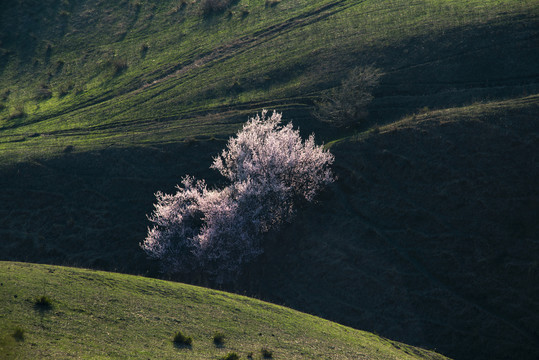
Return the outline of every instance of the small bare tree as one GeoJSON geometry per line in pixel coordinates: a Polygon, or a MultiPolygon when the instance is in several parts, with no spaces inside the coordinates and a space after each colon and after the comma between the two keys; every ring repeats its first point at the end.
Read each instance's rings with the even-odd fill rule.
{"type": "Polygon", "coordinates": [[[342,81],[341,85],[324,93],[321,100],[315,104],[316,108],[314,115],[320,120],[331,124],[338,127],[348,127],[358,124],[368,116],[367,107],[373,99],[372,91],[379,83],[380,78],[382,74],[380,70],[372,66],[357,67],[351,71],[347,78],[342,81]]]}

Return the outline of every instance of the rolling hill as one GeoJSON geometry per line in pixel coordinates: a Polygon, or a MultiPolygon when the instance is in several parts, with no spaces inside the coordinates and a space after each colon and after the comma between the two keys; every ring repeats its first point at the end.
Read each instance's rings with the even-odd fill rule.
{"type": "Polygon", "coordinates": [[[8,262],[0,262],[0,310],[0,355],[1,359],[64,358],[194,359],[219,359],[233,352],[245,359],[251,353],[251,358],[294,359],[314,358],[321,359],[448,359],[438,354],[403,344],[279,306],[233,294],[160,280],[80,269],[8,262]],[[174,345],[173,338],[178,331],[192,338],[191,346],[174,345]],[[214,333],[225,335],[221,344],[213,344],[214,333]],[[45,295],[45,305],[35,305],[45,295]],[[262,349],[267,349],[266,358],[262,354],[262,349]]]}
{"type": "MultiPolygon", "coordinates": [[[[314,131],[318,140],[326,142],[336,157],[337,182],[319,198],[318,204],[298,212],[298,220],[266,238],[265,254],[247,269],[238,283],[227,285],[224,289],[265,299],[403,342],[435,350],[457,359],[536,359],[539,355],[537,326],[539,314],[537,224],[538,204],[539,94],[539,5],[533,0],[469,1],[399,0],[231,1],[223,11],[204,11],[203,1],[7,0],[0,11],[0,187],[0,259],[67,265],[161,277],[155,263],[147,260],[138,245],[144,237],[156,190],[171,192],[185,173],[218,185],[222,180],[209,167],[211,159],[249,116],[264,108],[281,110],[306,135],[314,131]],[[310,115],[322,92],[339,84],[354,67],[373,64],[384,73],[369,110],[369,119],[358,129],[335,129],[310,115]]],[[[193,283],[195,279],[175,279],[193,283]]]]}

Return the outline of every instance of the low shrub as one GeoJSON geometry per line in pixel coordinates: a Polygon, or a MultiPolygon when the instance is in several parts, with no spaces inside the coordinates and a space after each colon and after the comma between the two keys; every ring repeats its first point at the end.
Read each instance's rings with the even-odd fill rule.
{"type": "Polygon", "coordinates": [[[126,60],[121,58],[114,58],[108,61],[113,70],[113,74],[114,76],[118,75],[127,69],[128,65],[126,60]]]}
{"type": "Polygon", "coordinates": [[[231,0],[202,0],[201,5],[202,7],[202,11],[203,15],[208,16],[213,14],[216,13],[222,12],[231,6],[231,0]]]}
{"type": "Polygon", "coordinates": [[[273,7],[279,4],[281,0],[266,0],[265,5],[267,7],[273,7]]]}
{"type": "Polygon", "coordinates": [[[47,310],[52,308],[52,302],[50,298],[44,295],[43,296],[36,298],[35,302],[34,303],[35,307],[42,310],[47,310]]]}
{"type": "Polygon", "coordinates": [[[15,340],[18,341],[24,341],[24,330],[21,328],[16,328],[13,333],[12,335],[15,340]]]}
{"type": "Polygon", "coordinates": [[[232,352],[230,353],[229,353],[225,356],[219,359],[222,360],[239,360],[240,358],[236,353],[232,352]]]}
{"type": "Polygon", "coordinates": [[[261,354],[263,358],[268,359],[272,358],[273,356],[273,352],[266,348],[262,348],[261,350],[261,354]]]}
{"type": "Polygon", "coordinates": [[[213,337],[213,341],[216,346],[222,346],[224,343],[224,338],[225,338],[224,334],[223,334],[219,332],[215,333],[213,337]]]}
{"type": "Polygon", "coordinates": [[[149,49],[149,45],[146,43],[144,43],[140,45],[140,52],[142,56],[145,56],[147,52],[149,49]]]}
{"type": "Polygon", "coordinates": [[[192,338],[188,336],[186,336],[180,331],[174,336],[174,340],[173,341],[175,345],[180,347],[185,346],[183,347],[188,347],[192,345],[192,338]]]}

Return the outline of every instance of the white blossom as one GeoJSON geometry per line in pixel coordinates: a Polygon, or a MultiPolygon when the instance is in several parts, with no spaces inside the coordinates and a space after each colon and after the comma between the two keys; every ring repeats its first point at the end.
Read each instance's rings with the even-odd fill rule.
{"type": "Polygon", "coordinates": [[[175,195],[156,194],[157,201],[154,212],[148,219],[154,224],[141,246],[149,256],[162,260],[163,270],[170,273],[187,273],[200,270],[213,276],[216,281],[221,282],[231,279],[241,270],[242,264],[247,263],[262,252],[260,243],[261,234],[277,227],[284,222],[291,220],[298,201],[312,201],[319,190],[334,180],[330,167],[334,159],[332,154],[315,144],[313,134],[303,143],[298,130],[293,129],[291,124],[281,126],[281,114],[274,112],[269,118],[265,109],[262,114],[250,119],[234,138],[230,139],[225,150],[215,158],[211,167],[217,170],[230,181],[230,185],[223,189],[209,190],[204,181],[196,181],[187,175],[175,195]]]}

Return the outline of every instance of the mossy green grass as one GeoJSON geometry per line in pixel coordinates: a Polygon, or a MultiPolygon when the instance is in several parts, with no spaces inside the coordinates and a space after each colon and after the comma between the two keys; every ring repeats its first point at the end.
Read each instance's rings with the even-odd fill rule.
{"type": "MultiPolygon", "coordinates": [[[[271,7],[263,0],[235,1],[226,12],[204,17],[197,2],[162,1],[158,4],[134,1],[63,1],[52,6],[26,0],[6,9],[3,21],[0,66],[0,124],[2,163],[11,163],[31,158],[57,155],[70,145],[76,152],[115,146],[125,147],[179,141],[194,136],[227,136],[235,132],[246,117],[263,108],[294,109],[307,113],[321,90],[337,85],[353,66],[374,63],[387,73],[384,88],[379,95],[380,107],[396,106],[396,101],[409,112],[419,105],[429,105],[422,92],[427,82],[438,89],[457,91],[452,97],[487,96],[470,90],[470,86],[483,89],[484,78],[507,87],[507,81],[530,74],[530,64],[536,56],[530,44],[539,12],[537,2],[529,0],[472,1],[426,0],[410,3],[404,0],[368,1],[334,0],[300,1],[284,0],[271,7]],[[461,70],[474,66],[477,56],[500,56],[500,60],[490,59],[492,69],[483,66],[475,73],[461,70]],[[23,28],[15,19],[28,13],[35,27],[23,28]],[[525,63],[501,69],[508,56],[518,56],[525,63]],[[445,66],[444,77],[431,72],[441,65],[445,66]],[[469,34],[484,31],[489,34],[479,40],[469,34]],[[510,55],[498,49],[519,47],[510,55]],[[507,44],[501,34],[508,34],[512,42],[507,44]],[[483,55],[479,52],[493,49],[498,50],[483,55]],[[465,59],[454,63],[458,53],[465,59]],[[42,96],[45,87],[51,96],[42,96]],[[403,104],[402,95],[411,96],[403,104]]],[[[510,85],[504,92],[524,91],[525,84],[510,85]]]]}
{"type": "Polygon", "coordinates": [[[439,354],[385,339],[373,334],[357,330],[280,306],[241,296],[214,290],[148,278],[73,268],[10,262],[0,262],[0,351],[6,358],[36,359],[57,358],[106,359],[217,359],[233,351],[245,359],[249,353],[258,354],[253,357],[258,359],[263,348],[270,350],[274,359],[361,359],[446,359],[439,354]],[[43,311],[34,307],[34,299],[46,295],[52,304],[43,311]],[[174,345],[174,337],[179,332],[193,340],[189,346],[174,345]],[[214,344],[213,335],[217,331],[226,335],[227,342],[219,347],[214,344]],[[24,337],[15,339],[13,333],[24,332],[24,337]]]}

